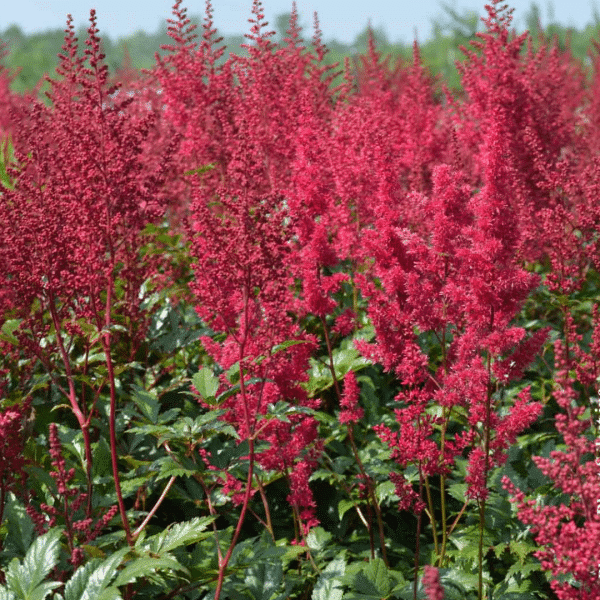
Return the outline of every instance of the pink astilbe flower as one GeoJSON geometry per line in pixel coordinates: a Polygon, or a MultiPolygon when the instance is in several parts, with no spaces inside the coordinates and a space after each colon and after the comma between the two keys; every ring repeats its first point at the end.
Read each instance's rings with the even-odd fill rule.
{"type": "Polygon", "coordinates": [[[360,391],[354,371],[349,371],[344,378],[344,389],[342,397],[340,401],[340,405],[342,409],[340,412],[339,419],[340,423],[355,423],[361,420],[364,415],[364,410],[359,406],[358,401],[360,395],[360,391]]]}
{"type": "Polygon", "coordinates": [[[429,565],[425,565],[422,578],[422,584],[428,599],[431,600],[443,600],[445,596],[445,591],[440,581],[439,570],[436,568],[429,565]]]}

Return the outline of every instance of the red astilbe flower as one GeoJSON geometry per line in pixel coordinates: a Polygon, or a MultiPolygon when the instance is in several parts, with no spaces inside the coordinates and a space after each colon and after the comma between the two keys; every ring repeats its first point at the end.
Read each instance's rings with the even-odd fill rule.
{"type": "Polygon", "coordinates": [[[362,61],[355,79],[346,71],[348,90],[358,81],[358,93],[352,94],[346,89],[343,100],[316,105],[310,97],[302,99],[302,118],[294,142],[296,151],[292,166],[292,181],[286,194],[297,241],[297,278],[301,285],[296,311],[302,316],[308,314],[316,315],[334,331],[350,332],[359,326],[359,314],[355,295],[350,309],[346,299],[340,300],[355,284],[355,279],[368,259],[362,233],[369,230],[377,219],[393,218],[402,211],[408,221],[414,213],[414,223],[420,220],[406,191],[413,185],[420,190],[429,189],[432,165],[441,160],[448,136],[443,136],[442,106],[436,101],[431,79],[419,62],[417,51],[413,64],[398,63],[393,69],[380,56],[371,37],[369,55],[362,61]],[[354,322],[347,323],[348,309],[356,316],[354,322]]]}
{"type": "MultiPolygon", "coordinates": [[[[89,375],[88,356],[98,349],[106,359],[110,399],[109,420],[113,473],[119,497],[115,422],[117,392],[111,355],[117,345],[120,357],[131,362],[144,337],[152,316],[143,310],[142,286],[156,271],[153,255],[142,256],[142,231],[148,223],[156,223],[165,212],[157,192],[162,184],[162,172],[169,164],[168,155],[153,169],[141,157],[154,115],[128,112],[132,99],[113,97],[115,90],[108,85],[108,72],[100,46],[95,11],[91,11],[86,47],[81,57],[70,16],[55,81],[51,81],[50,106],[35,102],[17,124],[16,166],[9,172],[15,181],[12,189],[3,189],[0,207],[0,261],[4,267],[0,279],[0,319],[21,319],[20,327],[15,333],[27,357],[36,357],[49,374],[53,384],[67,399],[83,433],[89,490],[92,486],[92,459],[90,425],[96,406],[88,406],[84,400],[89,378],[82,385],[83,395],[76,388],[77,375],[89,375]]],[[[120,497],[121,520],[131,543],[124,505],[120,497]]],[[[91,513],[91,494],[88,494],[86,512],[91,513]]],[[[99,398],[100,388],[92,396],[99,398]]]]}
{"type": "MultiPolygon", "coordinates": [[[[224,151],[212,157],[194,142],[191,146],[201,160],[214,162],[217,180],[196,176],[192,185],[191,226],[192,252],[197,261],[192,289],[196,298],[198,315],[216,332],[224,335],[223,341],[203,340],[206,350],[225,372],[237,363],[240,371],[240,391],[224,401],[225,417],[236,429],[241,440],[269,442],[270,448],[250,457],[263,468],[288,473],[291,488],[289,499],[297,515],[307,523],[314,524],[314,504],[308,483],[308,474],[314,465],[317,452],[317,423],[310,415],[292,409],[286,420],[267,417],[269,406],[282,400],[294,405],[313,408],[317,405],[299,385],[307,378],[308,360],[313,346],[311,338],[303,334],[291,316],[290,309],[294,306],[292,234],[289,211],[283,193],[294,147],[291,141],[301,112],[297,101],[309,84],[304,75],[311,72],[312,55],[305,56],[293,15],[286,47],[278,48],[269,40],[273,33],[266,31],[260,3],[255,2],[247,57],[234,57],[225,69],[230,69],[237,81],[222,79],[214,85],[225,86],[221,98],[225,108],[215,113],[212,126],[223,133],[224,151]],[[276,352],[275,347],[288,340],[304,342],[276,352]]],[[[198,65],[197,72],[205,73],[209,81],[217,74],[198,65]]],[[[210,62],[203,53],[194,54],[193,60],[210,62]]],[[[173,72],[170,76],[176,82],[179,75],[173,72]]],[[[223,375],[223,385],[230,384],[223,375]]],[[[202,120],[194,126],[202,128],[202,120]]]]}
{"type": "Polygon", "coordinates": [[[139,305],[139,285],[148,275],[148,265],[138,260],[139,233],[144,226],[161,216],[162,208],[157,204],[154,193],[160,185],[160,171],[142,171],[138,157],[152,117],[132,118],[127,114],[128,100],[111,102],[112,90],[107,87],[107,68],[102,62],[94,12],[92,14],[85,56],[80,58],[73,28],[69,20],[58,73],[63,80],[52,82],[51,108],[36,102],[28,116],[20,121],[18,136],[29,155],[17,151],[18,169],[13,172],[16,178],[14,190],[4,190],[1,211],[2,242],[0,252],[5,269],[3,285],[11,287],[19,301],[18,311],[27,319],[34,298],[40,299],[44,310],[53,306],[59,322],[66,317],[92,317],[102,327],[106,318],[99,295],[119,273],[126,280],[124,309],[138,318],[136,336],[143,335],[141,316],[135,307],[139,305]]]}
{"type": "Polygon", "coordinates": [[[519,247],[518,253],[527,260],[540,259],[559,238],[549,238],[536,215],[541,209],[570,203],[568,194],[561,193],[565,185],[564,169],[573,161],[570,157],[578,142],[577,126],[578,122],[577,112],[584,95],[585,75],[568,53],[562,53],[556,45],[550,49],[544,45],[534,52],[531,45],[527,52],[522,52],[528,33],[516,36],[509,31],[513,12],[497,0],[487,7],[486,31],[476,34],[479,39],[471,43],[472,49],[463,49],[468,60],[457,66],[461,74],[464,93],[464,102],[451,101],[455,111],[455,134],[462,160],[474,186],[479,186],[487,177],[489,151],[499,159],[497,189],[507,200],[512,216],[513,243],[519,247]]]}
{"type": "Polygon", "coordinates": [[[5,269],[1,286],[11,288],[17,313],[33,331],[33,340],[26,342],[31,350],[46,333],[47,326],[41,318],[43,311],[50,310],[56,327],[64,321],[74,322],[80,317],[90,319],[101,329],[111,320],[101,296],[108,288],[108,306],[111,306],[115,278],[122,278],[121,312],[137,325],[129,330],[133,340],[143,338],[145,317],[140,311],[139,285],[152,273],[153,265],[139,259],[140,233],[144,226],[160,217],[162,208],[155,199],[161,180],[161,170],[149,170],[139,159],[142,146],[151,124],[152,115],[132,116],[127,112],[131,101],[126,99],[112,100],[113,90],[107,87],[107,69],[103,61],[93,12],[85,56],[80,58],[73,28],[69,20],[58,73],[63,79],[53,82],[49,96],[53,106],[34,103],[28,116],[19,122],[18,138],[29,154],[17,152],[18,168],[12,172],[16,179],[14,189],[4,191],[0,214],[2,233],[0,252],[5,269]],[[40,310],[29,316],[34,299],[41,300],[40,310]]]}
{"type": "Polygon", "coordinates": [[[600,496],[600,473],[594,458],[584,458],[594,454],[595,445],[584,433],[590,429],[589,421],[580,419],[585,407],[577,407],[570,410],[568,414],[556,415],[556,428],[563,436],[567,447],[566,451],[552,451],[549,458],[534,457],[535,463],[542,472],[554,482],[556,488],[570,497],[568,501],[555,506],[541,505],[534,500],[526,500],[524,493],[516,489],[507,477],[503,478],[503,486],[510,492],[512,502],[517,503],[519,520],[531,526],[536,542],[541,548],[535,552],[544,570],[550,571],[556,578],[550,583],[559,600],[600,599],[600,586],[598,568],[600,561],[600,518],[597,511],[597,501],[600,496]],[[576,581],[576,585],[560,580],[560,575],[569,575],[576,581]]]}
{"type": "MultiPolygon", "coordinates": [[[[369,313],[375,326],[376,338],[374,345],[362,344],[360,350],[395,374],[408,391],[399,394],[397,399],[406,405],[396,411],[401,432],[394,434],[382,425],[378,432],[390,445],[400,466],[405,467],[408,461],[417,462],[425,475],[448,473],[454,458],[470,444],[468,496],[484,500],[487,495],[487,476],[491,468],[501,462],[504,450],[514,441],[515,430],[522,430],[534,420],[541,408],[537,403],[530,404],[527,390],[522,393],[519,406],[503,420],[499,417],[491,391],[503,383],[494,380],[492,364],[514,354],[525,333],[510,324],[528,294],[537,284],[537,278],[523,271],[516,263],[509,224],[511,212],[498,187],[498,148],[491,144],[488,153],[485,187],[473,194],[461,173],[452,173],[450,167],[440,166],[434,172],[434,187],[431,197],[420,200],[425,219],[419,236],[403,226],[401,214],[392,222],[388,215],[376,222],[376,229],[365,235],[365,248],[374,258],[370,281],[364,280],[362,290],[370,302],[369,313]],[[454,440],[446,440],[447,416],[454,407],[466,412],[468,425],[454,440]],[[441,359],[433,365],[418,344],[418,335],[434,335],[440,345],[441,359]],[[432,419],[426,412],[432,402],[443,408],[442,417],[432,419]],[[438,446],[435,440],[438,429],[442,438],[438,446]],[[418,439],[418,447],[409,450],[418,439]]],[[[538,341],[520,347],[519,368],[531,362],[540,345],[538,341]]]]}
{"type": "Polygon", "coordinates": [[[364,410],[359,406],[358,402],[360,391],[354,371],[349,371],[344,378],[344,390],[343,395],[340,401],[341,411],[339,417],[339,423],[355,423],[361,420],[364,415],[364,410]]]}

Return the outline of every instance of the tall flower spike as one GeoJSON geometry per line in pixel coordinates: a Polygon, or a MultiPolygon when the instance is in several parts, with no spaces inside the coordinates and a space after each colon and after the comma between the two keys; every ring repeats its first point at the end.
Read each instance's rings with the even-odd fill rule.
{"type": "Polygon", "coordinates": [[[428,600],[444,600],[445,592],[440,580],[439,570],[435,567],[429,565],[425,565],[422,580],[423,587],[427,596],[428,600]]]}

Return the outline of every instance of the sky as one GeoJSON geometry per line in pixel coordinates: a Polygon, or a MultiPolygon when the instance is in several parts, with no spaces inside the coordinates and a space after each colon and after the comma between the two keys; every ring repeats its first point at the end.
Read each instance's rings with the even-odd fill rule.
{"type": "MultiPolygon", "coordinates": [[[[162,26],[166,27],[165,20],[171,16],[172,0],[4,0],[0,13],[0,32],[15,23],[26,33],[64,27],[68,12],[73,15],[76,26],[87,23],[90,8],[96,8],[100,33],[115,39],[143,30],[154,33],[162,26]]],[[[374,28],[383,28],[390,41],[412,42],[416,34],[418,41],[425,41],[431,34],[431,21],[444,15],[440,0],[296,0],[302,25],[312,27],[312,14],[317,11],[324,39],[351,43],[370,21],[374,28]]],[[[594,0],[558,0],[551,4],[544,0],[538,0],[544,25],[552,19],[556,22],[581,28],[593,21],[594,0]]],[[[247,33],[249,29],[248,19],[251,15],[252,0],[212,0],[215,24],[221,34],[247,33]]],[[[275,26],[275,16],[291,10],[292,0],[263,0],[264,16],[275,26]]],[[[445,4],[461,14],[468,9],[483,16],[485,0],[446,0],[445,4]]],[[[512,0],[509,4],[516,9],[514,15],[516,27],[524,27],[524,17],[529,10],[532,0],[512,0]]],[[[204,15],[205,0],[183,0],[189,15],[204,15]]]]}

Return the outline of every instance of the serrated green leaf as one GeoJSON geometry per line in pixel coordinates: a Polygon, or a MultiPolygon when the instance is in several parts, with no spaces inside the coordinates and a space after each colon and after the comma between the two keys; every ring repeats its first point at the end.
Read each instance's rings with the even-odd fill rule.
{"type": "Polygon", "coordinates": [[[317,552],[323,549],[332,538],[332,534],[321,527],[313,527],[310,531],[307,537],[307,543],[310,549],[317,552]]]}
{"type": "Polygon", "coordinates": [[[14,593],[8,590],[3,586],[0,585],[0,600],[16,600],[16,597],[14,593]]]}
{"type": "Polygon", "coordinates": [[[494,546],[494,552],[496,556],[496,558],[500,558],[500,557],[504,552],[508,546],[508,542],[502,542],[494,546]]]}
{"type": "Polygon", "coordinates": [[[27,596],[26,600],[43,600],[55,589],[62,586],[62,582],[53,581],[49,582],[42,582],[27,596]]]}
{"type": "Polygon", "coordinates": [[[300,344],[313,343],[308,340],[289,340],[277,345],[273,347],[271,354],[274,355],[290,347],[300,344]]]}
{"type": "Polygon", "coordinates": [[[283,578],[283,568],[281,562],[272,563],[266,562],[260,562],[249,567],[246,572],[245,583],[246,588],[251,592],[253,600],[270,600],[274,593],[276,593],[282,582],[283,578]]]}
{"type": "Polygon", "coordinates": [[[397,502],[399,499],[396,493],[396,487],[394,483],[390,479],[378,484],[375,490],[376,496],[380,504],[384,502],[389,501],[397,502]]]}
{"type": "Polygon", "coordinates": [[[516,554],[519,558],[520,563],[523,564],[525,561],[528,555],[532,553],[536,548],[531,542],[525,541],[511,540],[509,544],[510,551],[516,554]]]}
{"type": "Polygon", "coordinates": [[[64,600],[80,600],[86,588],[86,586],[90,576],[101,561],[97,560],[93,560],[78,568],[65,585],[64,594],[64,600]]]}
{"type": "Polygon", "coordinates": [[[28,550],[21,566],[17,558],[12,560],[6,572],[6,580],[9,589],[15,593],[17,597],[23,600],[43,600],[55,588],[62,584],[58,582],[50,582],[42,583],[44,579],[57,563],[60,549],[60,543],[61,529],[55,528],[37,538],[28,550]]]}
{"type": "Polygon", "coordinates": [[[505,579],[508,579],[518,573],[521,577],[526,577],[529,573],[541,570],[541,565],[536,562],[531,561],[524,564],[518,563],[513,563],[508,570],[505,579]]]}
{"type": "Polygon", "coordinates": [[[102,591],[96,600],[122,600],[122,597],[118,589],[114,586],[109,586],[102,591]]]}
{"type": "Polygon", "coordinates": [[[341,521],[345,513],[352,508],[353,508],[354,504],[355,503],[350,500],[346,499],[343,499],[339,501],[338,506],[338,513],[340,521],[341,521]]]}
{"type": "Polygon", "coordinates": [[[158,416],[160,408],[160,403],[155,393],[151,393],[141,388],[137,388],[132,395],[132,399],[138,408],[142,413],[152,424],[156,424],[158,420],[158,416]]]}
{"type": "Polygon", "coordinates": [[[290,545],[286,547],[286,553],[282,557],[282,562],[288,562],[296,559],[307,551],[301,546],[292,546],[290,545]]]}
{"type": "MultiPolygon", "coordinates": [[[[363,598],[381,598],[381,596],[378,592],[376,585],[365,575],[363,571],[361,571],[355,575],[352,583],[353,587],[353,596],[363,598]]],[[[350,595],[346,594],[344,596],[344,600],[350,595]]]]}
{"type": "Polygon", "coordinates": [[[449,485],[447,489],[449,494],[455,499],[459,501],[464,503],[466,498],[465,494],[468,488],[468,484],[464,483],[454,483],[449,485]]]}
{"type": "Polygon", "coordinates": [[[439,569],[442,585],[451,584],[457,585],[463,591],[469,591],[476,590],[478,586],[478,575],[475,571],[474,573],[469,573],[461,569],[439,569]]]}
{"type": "Polygon", "coordinates": [[[19,502],[14,494],[10,493],[5,506],[5,521],[8,533],[4,543],[5,548],[11,545],[19,555],[24,556],[29,548],[33,540],[33,536],[35,527],[24,506],[19,502]]]}
{"type": "Polygon", "coordinates": [[[364,575],[372,582],[375,587],[377,593],[381,596],[386,596],[392,588],[392,582],[384,561],[380,558],[375,558],[369,562],[369,563],[363,571],[364,575]]]}
{"type": "Polygon", "coordinates": [[[158,558],[144,557],[134,559],[127,564],[124,569],[120,571],[116,579],[113,584],[116,587],[132,583],[139,578],[147,577],[158,570],[173,571],[182,571],[189,575],[189,571],[174,558],[169,556],[163,556],[158,558]]]}
{"type": "Polygon", "coordinates": [[[345,572],[346,564],[344,557],[333,559],[322,572],[313,590],[311,600],[341,600],[343,595],[342,580],[345,572]]]}
{"type": "Polygon", "coordinates": [[[143,544],[143,549],[157,555],[162,553],[169,552],[183,545],[188,545],[204,539],[206,529],[217,517],[196,517],[188,521],[181,523],[177,523],[161,533],[146,539],[143,544]]]}
{"type": "MultiPolygon", "coordinates": [[[[129,551],[129,548],[124,548],[109,556],[109,557],[97,566],[89,578],[85,589],[79,600],[98,600],[107,589],[117,573],[117,569],[123,559],[129,551]]],[[[109,591],[109,595],[113,593],[109,591]]]]}
{"type": "Polygon", "coordinates": [[[160,462],[160,471],[156,477],[156,481],[163,479],[173,477],[191,477],[196,474],[196,470],[186,468],[178,464],[171,457],[167,457],[160,462]]]}
{"type": "Polygon", "coordinates": [[[211,400],[214,400],[217,391],[219,387],[219,380],[209,368],[205,367],[192,376],[192,381],[195,388],[200,395],[207,403],[211,404],[211,400]]]}

